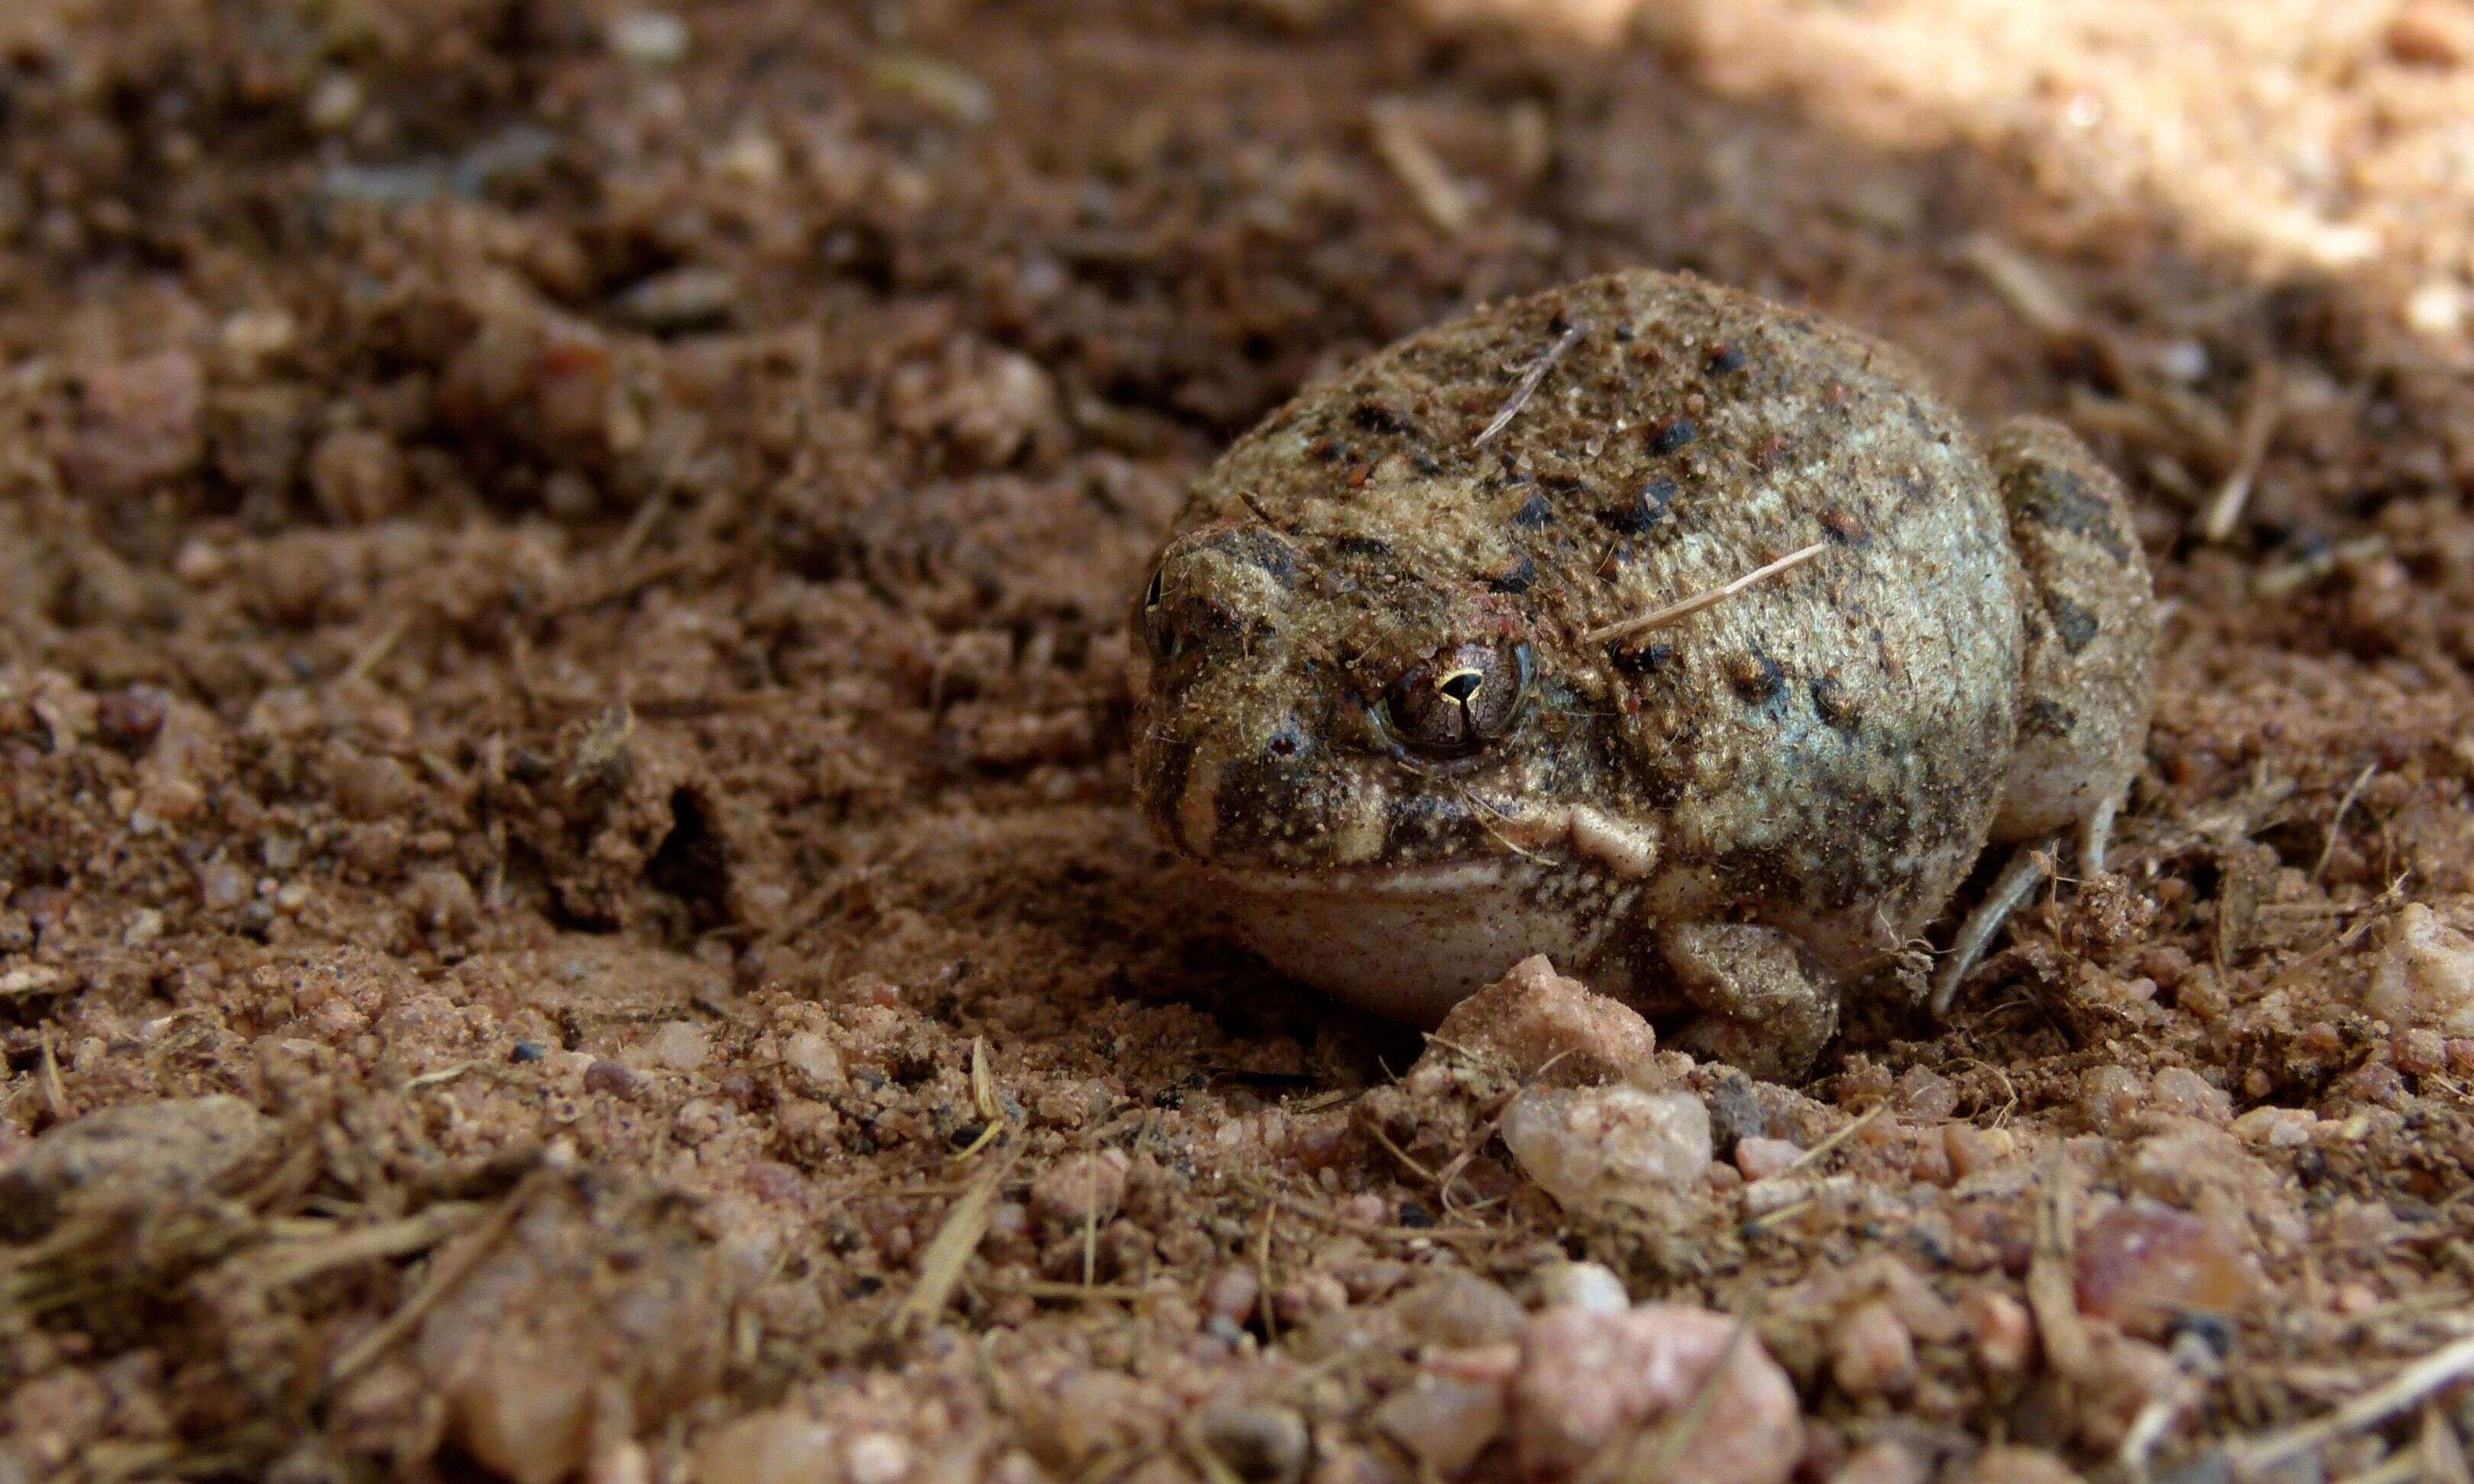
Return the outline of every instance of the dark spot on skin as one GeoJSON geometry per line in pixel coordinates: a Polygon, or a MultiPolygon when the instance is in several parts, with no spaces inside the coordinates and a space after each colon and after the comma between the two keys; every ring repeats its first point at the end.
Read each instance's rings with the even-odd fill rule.
{"type": "Polygon", "coordinates": [[[1675,480],[1661,476],[1649,481],[1629,504],[1595,512],[1595,518],[1610,529],[1624,535],[1637,535],[1658,524],[1668,517],[1670,504],[1679,491],[1675,480]]]}
{"type": "Polygon", "coordinates": [[[1440,475],[1443,472],[1443,465],[1429,454],[1419,452],[1412,455],[1412,466],[1416,473],[1422,476],[1429,477],[1440,475]]]}
{"type": "Polygon", "coordinates": [[[1363,535],[1344,535],[1334,541],[1334,550],[1344,556],[1389,557],[1393,552],[1392,546],[1378,538],[1363,535]]]}
{"type": "Polygon", "coordinates": [[[2057,594],[2050,594],[2046,598],[2047,611],[2067,652],[2075,656],[2097,638],[2100,630],[2100,622],[2093,612],[2057,594]]]}
{"type": "Polygon", "coordinates": [[[1535,581],[1537,573],[1535,563],[1526,553],[1518,554],[1507,570],[1489,576],[1485,579],[1488,587],[1496,592],[1512,595],[1525,594],[1535,581]]]}
{"type": "Polygon", "coordinates": [[[1831,508],[1822,513],[1818,520],[1826,535],[1835,543],[1848,546],[1860,546],[1869,543],[1870,533],[1860,520],[1849,512],[1831,508]]]}
{"type": "Polygon", "coordinates": [[[1434,846],[1468,833],[1468,822],[1452,799],[1416,791],[1395,794],[1386,808],[1386,839],[1394,846],[1434,846]]]}
{"type": "Polygon", "coordinates": [[[1569,496],[1583,491],[1587,488],[1586,482],[1578,476],[1564,474],[1541,475],[1540,481],[1546,489],[1569,496]]]}
{"type": "Polygon", "coordinates": [[[1555,518],[1551,502],[1542,492],[1532,492],[1513,518],[1513,523],[1519,528],[1529,530],[1542,529],[1552,525],[1555,518]]]}
{"type": "Polygon", "coordinates": [[[1351,412],[1351,422],[1358,429],[1371,434],[1386,435],[1398,435],[1409,431],[1409,425],[1396,413],[1376,403],[1368,402],[1357,405],[1351,412]]]}
{"type": "Polygon", "coordinates": [[[1824,675],[1813,680],[1808,689],[1817,715],[1824,723],[1836,730],[1844,732],[1855,730],[1857,718],[1857,713],[1844,686],[1833,676],[1824,675]]]}
{"type": "Polygon", "coordinates": [[[1264,744],[1267,757],[1280,763],[1293,762],[1306,751],[1308,743],[1304,731],[1294,718],[1290,718],[1273,733],[1264,744]]]}
{"type": "Polygon", "coordinates": [[[1687,792],[1684,779],[1663,768],[1649,767],[1637,769],[1636,786],[1642,801],[1654,811],[1670,811],[1683,804],[1687,792]]]}
{"type": "Polygon", "coordinates": [[[2098,547],[2117,563],[2128,563],[2133,555],[2130,541],[2117,528],[2107,502],[2089,490],[2084,480],[2070,470],[2049,464],[2033,464],[2016,475],[2025,486],[2012,497],[2021,515],[2038,523],[2082,537],[2098,547]]]}
{"type": "Polygon", "coordinates": [[[1741,350],[1731,343],[1721,343],[1710,353],[1705,365],[1710,376],[1730,376],[1741,371],[1746,364],[1746,358],[1741,350]]]}
{"type": "Polygon", "coordinates": [[[2047,698],[2029,701],[2023,710],[2020,725],[2021,733],[2025,736],[2067,740],[2075,722],[2074,713],[2065,707],[2047,698]]]}
{"type": "Polygon", "coordinates": [[[1661,672],[1674,659],[1674,649],[1669,644],[1654,644],[1640,649],[1629,649],[1619,645],[1611,645],[1609,649],[1610,662],[1620,674],[1636,679],[1661,672]]]}
{"type": "Polygon", "coordinates": [[[1743,900],[1790,900],[1801,894],[1797,889],[1798,873],[1793,854],[1783,846],[1734,849],[1721,854],[1712,864],[1731,893],[1743,900]]]}
{"type": "Polygon", "coordinates": [[[1729,683],[1748,704],[1760,704],[1779,694],[1785,683],[1784,669],[1777,659],[1757,649],[1733,659],[1729,668],[1729,683]]]}
{"type": "Polygon", "coordinates": [[[1346,447],[1335,442],[1327,440],[1316,445],[1310,451],[1312,456],[1322,463],[1328,464],[1339,462],[1346,457],[1348,451],[1346,447]]]}
{"type": "Polygon", "coordinates": [[[1654,454],[1661,455],[1673,453],[1693,443],[1700,436],[1697,425],[1689,418],[1679,414],[1668,418],[1652,426],[1649,441],[1649,450],[1654,454]]]}
{"type": "Polygon", "coordinates": [[[1613,337],[1616,342],[1628,344],[1636,338],[1637,332],[1630,325],[1617,325],[1613,331],[1613,337]]]}

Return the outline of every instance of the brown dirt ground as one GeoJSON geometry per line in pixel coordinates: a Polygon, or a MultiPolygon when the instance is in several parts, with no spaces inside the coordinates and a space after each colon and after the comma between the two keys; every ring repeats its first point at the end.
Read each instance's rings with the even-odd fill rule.
{"type": "MultiPolygon", "coordinates": [[[[1989,1441],[2037,1444],[2096,1477],[2232,1478],[2221,1445],[2322,1414],[2470,1331],[2474,1038],[2376,1019],[2364,1003],[2417,903],[2462,928],[2474,904],[2474,385],[2462,337],[2474,275],[2474,12],[2457,5],[1922,1],[1665,5],[1629,33],[1546,4],[1422,16],[1357,0],[1097,0],[1081,5],[721,0],[665,17],[586,0],[13,0],[0,36],[0,1163],[79,1116],[161,1098],[238,1097],[122,1131],[85,1184],[21,1164],[0,1232],[0,1478],[445,1476],[866,1479],[1279,1477],[1225,1434],[1301,1418],[1320,1480],[1417,1477],[1369,1412],[1414,1366],[1369,1317],[1433,1269],[1469,1268],[1522,1295],[1547,1260],[1593,1256],[1652,1294],[1748,1314],[1802,1388],[1811,1480],[1871,1443],[1955,1479],[1989,1441]],[[1692,1068],[1722,1115],[1807,1145],[1871,1112],[1805,1203],[1754,1219],[1731,1166],[1655,1210],[1569,1220],[1518,1177],[1480,1115],[1384,1088],[1420,1044],[1279,982],[1219,940],[1126,802],[1122,612],[1187,474],[1303,379],[1467,304],[1627,262],[1685,268],[1846,317],[1910,346],[1972,412],[2057,411],[2132,477],[2168,619],[2156,729],[2113,874],[2049,893],[1941,1029],[1896,1006],[1864,1007],[1807,1087],[1752,1090],[1692,1068]],[[1977,1337],[1918,1331],[1914,1375],[1881,1388],[1832,1363],[1833,1273],[1886,1252],[1971,1315],[2037,1298],[2087,1214],[2134,1195],[2190,1209],[2258,1269],[2126,1340],[2042,1293],[2044,1355],[2001,1373],[1977,1337]],[[732,1418],[772,1408],[782,1454],[764,1469],[732,1418]],[[1421,1173],[1476,1149],[1449,1191],[1421,1173]]],[[[2438,1389],[2278,1476],[2459,1477],[2470,1410],[2438,1389]]]]}

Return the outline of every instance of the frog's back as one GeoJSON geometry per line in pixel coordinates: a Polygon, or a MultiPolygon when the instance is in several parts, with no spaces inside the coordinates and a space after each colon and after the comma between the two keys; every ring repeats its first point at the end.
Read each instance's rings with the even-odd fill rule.
{"type": "Polygon", "coordinates": [[[1981,847],[2013,740],[2019,671],[2019,572],[1984,455],[1905,356],[1853,331],[1688,278],[1633,271],[1501,305],[1407,340],[1299,399],[1242,441],[1198,487],[1182,524],[1253,515],[1313,547],[1379,543],[1443,583],[1485,589],[1518,609],[1573,734],[1620,750],[1627,798],[1599,803],[1660,825],[1663,864],[1651,889],[1671,916],[1720,909],[1794,927],[1834,959],[1857,918],[1875,949],[1890,948],[1939,905],[1981,847]],[[1714,588],[1816,543],[1818,556],[1666,628],[1609,639],[1603,629],[1714,588]],[[1512,419],[1481,441],[1531,368],[1557,347],[1563,353],[1512,419]]]}

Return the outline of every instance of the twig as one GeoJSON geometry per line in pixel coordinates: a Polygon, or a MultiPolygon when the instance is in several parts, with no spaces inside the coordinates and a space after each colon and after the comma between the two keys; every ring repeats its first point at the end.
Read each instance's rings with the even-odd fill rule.
{"type": "Polygon", "coordinates": [[[2370,1470],[2349,1475],[2338,1484],[2413,1484],[2425,1476],[2423,1461],[2415,1450],[2400,1450],[2370,1470]]]}
{"type": "Polygon", "coordinates": [[[358,653],[337,676],[337,684],[349,684],[366,679],[401,641],[407,632],[413,620],[413,614],[407,611],[399,614],[373,641],[358,653]]]}
{"type": "Polygon", "coordinates": [[[41,1084],[47,1109],[56,1121],[64,1123],[70,1120],[71,1112],[59,1066],[50,1025],[45,1023],[38,1032],[41,1084]]]}
{"type": "Polygon", "coordinates": [[[1418,131],[1403,106],[1395,100],[1381,100],[1369,109],[1370,126],[1377,154],[1409,191],[1419,210],[1435,228],[1453,238],[1466,234],[1472,217],[1467,200],[1418,131]]]}
{"type": "Polygon", "coordinates": [[[2342,793],[2328,824],[2322,849],[2317,858],[2310,878],[2316,883],[2324,873],[2340,836],[2340,828],[2346,814],[2361,792],[2376,772],[2378,765],[2374,762],[2365,766],[2342,793]]]}
{"type": "Polygon", "coordinates": [[[1587,321],[1573,323],[1525,372],[1507,402],[1472,441],[1472,448],[1482,448],[1499,434],[1526,405],[1554,366],[1570,352],[1589,328],[1587,321]]]}
{"type": "Polygon", "coordinates": [[[2236,1446],[2228,1451],[2240,1472],[2255,1475],[2340,1435],[2379,1423],[2474,1373],[2474,1337],[2446,1347],[2407,1367],[2390,1381],[2316,1419],[2236,1446]]]}
{"type": "Polygon", "coordinates": [[[1963,260],[1976,269],[2007,305],[2039,331],[2056,340],[2081,333],[2085,321],[2076,307],[2034,261],[1996,236],[1981,232],[1969,237],[1960,250],[1963,260]]]}
{"type": "Polygon", "coordinates": [[[2212,544],[2224,544],[2234,533],[2255,485],[2282,410],[2273,370],[2263,370],[2261,383],[2247,407],[2237,447],[2235,465],[2205,514],[2201,527],[2202,536],[2212,544]]]}
{"type": "Polygon", "coordinates": [[[1270,1202],[1265,1204],[1255,1253],[1260,1309],[1267,1343],[1277,1343],[1278,1335],[1273,1300],[1273,1287],[1271,1270],[1271,1251],[1277,1202],[1270,1202]]]}
{"type": "Polygon", "coordinates": [[[2037,1202],[2034,1245],[2026,1283],[2027,1299],[2052,1370],[2069,1381],[2085,1375],[2092,1362],[2092,1343],[2076,1308],[2074,1272],[2074,1229],[2072,1223],[2070,1168],[2060,1142],[2052,1144],[2043,1197],[2037,1202]]]}
{"type": "Polygon", "coordinates": [[[283,1287],[335,1268],[366,1260],[402,1256],[426,1250],[473,1226],[483,1208],[475,1203],[446,1203],[399,1220],[378,1223],[330,1238],[306,1239],[279,1243],[252,1264],[258,1270],[255,1276],[269,1288],[283,1287]]]}
{"type": "Polygon", "coordinates": [[[1755,1186],[1783,1180],[1816,1164],[1850,1138],[1870,1125],[1886,1111],[1889,1105],[1882,1102],[1824,1138],[1783,1168],[1753,1182],[1755,1186]]]}
{"type": "Polygon", "coordinates": [[[1583,642],[1592,644],[1629,638],[1670,625],[1723,601],[1766,579],[1783,573],[1820,555],[1828,547],[1828,542],[1818,542],[1783,556],[1725,584],[1639,616],[1585,632],[1583,642]]]}
{"type": "Polygon", "coordinates": [[[466,1248],[437,1258],[419,1289],[396,1311],[334,1360],[327,1374],[327,1388],[336,1389],[382,1357],[411,1331],[426,1313],[473,1272],[511,1229],[546,1177],[538,1175],[521,1182],[476,1227],[466,1248]]]}
{"type": "Polygon", "coordinates": [[[985,1233],[1004,1179],[1014,1159],[1011,1152],[982,1168],[947,1213],[944,1221],[920,1257],[918,1280],[888,1320],[888,1333],[898,1341],[927,1328],[945,1308],[985,1233]]]}

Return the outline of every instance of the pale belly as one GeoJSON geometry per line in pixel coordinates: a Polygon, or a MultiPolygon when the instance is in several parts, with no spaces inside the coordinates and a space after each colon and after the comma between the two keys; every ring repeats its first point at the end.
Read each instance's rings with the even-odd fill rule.
{"type": "Polygon", "coordinates": [[[1561,887],[1526,866],[1512,870],[1486,863],[1385,877],[1212,876],[1212,888],[1237,937],[1281,971],[1373,1013],[1421,1026],[1433,1026],[1458,1001],[1492,983],[1522,959],[1541,953],[1568,971],[1596,960],[1625,918],[1626,892],[1561,887]]]}

